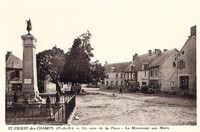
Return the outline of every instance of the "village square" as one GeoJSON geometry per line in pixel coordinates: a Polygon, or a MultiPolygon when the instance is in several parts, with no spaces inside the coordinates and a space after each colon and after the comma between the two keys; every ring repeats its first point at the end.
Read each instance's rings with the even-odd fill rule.
{"type": "Polygon", "coordinates": [[[135,53],[128,62],[121,62],[101,64],[98,60],[91,62],[91,59],[94,55],[92,45],[90,41],[92,34],[89,30],[75,38],[71,47],[68,52],[64,53],[64,51],[56,46],[51,49],[47,49],[36,54],[36,48],[37,38],[31,34],[32,26],[30,18],[26,22],[26,29],[28,33],[21,36],[23,47],[23,60],[12,54],[12,51],[8,51],[6,55],[6,109],[6,124],[46,124],[92,125],[184,125],[197,125],[196,102],[196,26],[190,27],[190,32],[180,51],[175,48],[171,49],[149,49],[146,53],[142,54],[135,53]]]}

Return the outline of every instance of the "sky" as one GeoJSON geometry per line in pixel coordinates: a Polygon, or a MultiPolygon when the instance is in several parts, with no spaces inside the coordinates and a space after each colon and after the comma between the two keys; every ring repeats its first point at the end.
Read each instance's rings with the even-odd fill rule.
{"type": "Polygon", "coordinates": [[[91,46],[94,48],[92,61],[99,60],[103,65],[106,61],[109,63],[132,61],[132,57],[135,53],[144,54],[148,52],[148,50],[161,49],[171,49],[175,48],[179,50],[181,49],[190,34],[190,27],[197,25],[200,19],[198,12],[198,4],[196,0],[83,0],[71,0],[73,1],[65,0],[55,0],[57,1],[49,0],[19,0],[17,1],[9,0],[3,3],[3,14],[4,12],[3,21],[5,26],[3,26],[5,38],[4,49],[3,53],[5,55],[7,51],[12,51],[13,54],[22,59],[23,51],[21,35],[27,34],[25,21],[30,18],[32,23],[32,29],[31,33],[37,40],[36,53],[49,49],[56,45],[57,47],[63,49],[66,53],[72,45],[75,38],[88,30],[92,33],[91,46]]]}

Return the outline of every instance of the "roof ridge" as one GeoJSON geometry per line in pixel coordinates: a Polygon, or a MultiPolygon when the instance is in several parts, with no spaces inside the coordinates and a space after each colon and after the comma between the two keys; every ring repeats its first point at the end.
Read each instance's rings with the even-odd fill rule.
{"type": "Polygon", "coordinates": [[[19,69],[23,68],[23,61],[18,57],[12,54],[10,54],[8,60],[7,58],[6,67],[7,68],[21,68],[19,69]],[[13,66],[14,64],[14,67],[13,66]]]}
{"type": "Polygon", "coordinates": [[[127,62],[122,62],[112,63],[108,63],[104,65],[109,65],[118,64],[127,63],[131,63],[133,61],[129,61],[127,62]]]}

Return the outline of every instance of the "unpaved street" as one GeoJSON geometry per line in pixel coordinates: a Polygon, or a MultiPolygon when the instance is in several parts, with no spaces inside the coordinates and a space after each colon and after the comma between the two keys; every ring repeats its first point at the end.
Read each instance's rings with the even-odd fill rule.
{"type": "Polygon", "coordinates": [[[75,115],[79,117],[79,120],[73,120],[71,124],[78,125],[172,125],[170,126],[177,125],[196,125],[196,101],[191,99],[172,97],[164,97],[153,95],[146,95],[141,93],[135,94],[134,93],[130,94],[126,94],[120,95],[116,93],[115,94],[104,92],[96,92],[98,91],[85,95],[77,95],[77,109],[75,115]]]}

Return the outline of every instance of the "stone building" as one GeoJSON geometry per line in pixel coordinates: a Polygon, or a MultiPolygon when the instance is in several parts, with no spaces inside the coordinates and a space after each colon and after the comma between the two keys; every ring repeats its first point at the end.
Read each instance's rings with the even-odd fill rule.
{"type": "Polygon", "coordinates": [[[125,69],[132,63],[130,62],[123,62],[121,63],[115,63],[109,64],[107,63],[104,65],[106,76],[105,80],[104,78],[105,85],[107,88],[111,87],[115,87],[117,88],[122,87],[122,89],[125,85],[124,81],[125,83],[124,73],[125,69]]]}
{"type": "Polygon", "coordinates": [[[190,94],[195,95],[196,91],[196,26],[192,26],[194,27],[191,27],[190,35],[180,51],[180,53],[178,57],[177,58],[177,64],[178,78],[177,83],[178,81],[178,86],[179,90],[190,94]]]}
{"type": "Polygon", "coordinates": [[[6,77],[5,75],[6,79],[6,92],[17,91],[21,91],[22,87],[22,70],[23,64],[22,60],[17,57],[16,56],[12,54],[13,53],[9,51],[8,53],[7,51],[6,58],[6,77]]]}
{"type": "Polygon", "coordinates": [[[165,92],[166,91],[175,90],[175,89],[177,86],[177,73],[176,62],[175,62],[177,57],[179,53],[179,52],[177,49],[165,50],[162,52],[158,49],[155,50],[155,51],[157,54],[158,55],[148,67],[149,73],[149,85],[154,87],[155,88],[159,91],[165,92]]]}
{"type": "Polygon", "coordinates": [[[148,85],[148,70],[145,70],[146,68],[149,64],[149,63],[155,59],[157,55],[150,50],[149,50],[147,54],[138,55],[137,53],[134,55],[133,56],[132,63],[126,68],[125,73],[125,77],[126,87],[130,89],[135,89],[133,88],[139,87],[143,85],[148,85]]]}
{"type": "MultiPolygon", "coordinates": [[[[142,61],[139,65],[137,69],[137,80],[139,84],[139,87],[144,86],[148,86],[149,84],[149,72],[148,67],[153,61],[154,60],[156,59],[158,55],[157,52],[152,52],[152,50],[150,50],[149,49],[148,54],[144,54],[143,56],[143,60],[142,61]]],[[[154,50],[157,51],[157,50],[158,49],[154,50]]]]}

